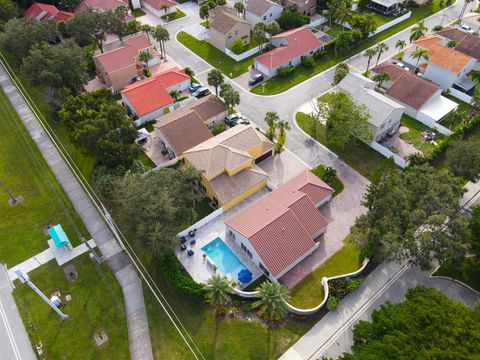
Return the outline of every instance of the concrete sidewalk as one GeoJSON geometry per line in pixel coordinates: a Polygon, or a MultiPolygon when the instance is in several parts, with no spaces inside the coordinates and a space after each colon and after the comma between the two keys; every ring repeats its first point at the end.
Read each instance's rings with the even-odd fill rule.
{"type": "Polygon", "coordinates": [[[122,289],[126,310],[131,360],[153,359],[148,323],[141,282],[134,268],[88,196],[57,149],[8,75],[2,64],[0,68],[0,84],[47,163],[72,203],[75,209],[109,265],[122,289]]]}
{"type": "Polygon", "coordinates": [[[0,347],[1,353],[0,358],[3,360],[35,360],[36,358],[13,297],[11,293],[13,289],[5,266],[0,263],[0,347]]]}

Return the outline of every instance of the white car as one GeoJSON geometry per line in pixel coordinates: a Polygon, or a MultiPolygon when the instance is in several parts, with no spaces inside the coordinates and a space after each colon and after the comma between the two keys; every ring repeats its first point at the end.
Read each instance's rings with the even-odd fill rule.
{"type": "Polygon", "coordinates": [[[466,32],[472,34],[474,33],[474,31],[469,25],[465,24],[462,24],[458,27],[460,31],[466,32]]]}
{"type": "Polygon", "coordinates": [[[410,70],[406,65],[401,62],[394,62],[395,65],[405,70],[406,71],[410,71],[410,70]]]}

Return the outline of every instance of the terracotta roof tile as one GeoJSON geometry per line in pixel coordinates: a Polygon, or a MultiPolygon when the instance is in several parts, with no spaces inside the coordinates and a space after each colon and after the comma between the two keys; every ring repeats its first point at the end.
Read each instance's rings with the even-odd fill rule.
{"type": "Polygon", "coordinates": [[[33,3],[24,13],[25,20],[33,20],[37,18],[42,12],[46,12],[38,21],[47,21],[52,19],[57,23],[67,20],[74,16],[74,13],[59,10],[53,5],[41,3],[33,3]]]}
{"type": "Polygon", "coordinates": [[[467,33],[455,28],[448,27],[436,33],[437,35],[441,36],[450,40],[454,40],[458,42],[458,44],[455,48],[455,50],[472,57],[476,59],[477,61],[480,60],[480,37],[477,35],[467,33]]]}
{"type": "Polygon", "coordinates": [[[303,27],[283,32],[274,36],[273,39],[284,38],[288,41],[288,45],[278,47],[275,49],[266,53],[256,57],[255,61],[259,62],[270,69],[278,67],[287,63],[293,59],[311,51],[320,48],[322,45],[321,41],[315,37],[311,30],[305,27],[303,27]]]}
{"type": "Polygon", "coordinates": [[[177,5],[175,2],[168,0],[143,0],[143,2],[144,2],[152,7],[157,10],[163,10],[164,5],[165,6],[171,8],[169,7],[173,7],[177,5]]]}
{"type": "Polygon", "coordinates": [[[130,89],[126,88],[122,91],[139,117],[143,116],[168,105],[174,103],[174,101],[163,85],[161,81],[155,78],[147,78],[149,79],[142,80],[140,85],[130,89]]]}

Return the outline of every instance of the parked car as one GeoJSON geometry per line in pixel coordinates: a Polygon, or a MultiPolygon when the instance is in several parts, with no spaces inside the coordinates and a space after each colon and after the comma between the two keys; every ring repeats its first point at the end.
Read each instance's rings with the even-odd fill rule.
{"type": "Polygon", "coordinates": [[[204,85],[200,83],[191,83],[190,87],[189,88],[190,92],[193,93],[197,90],[202,87],[204,87],[204,85]]]}
{"type": "Polygon", "coordinates": [[[249,125],[250,123],[251,122],[247,119],[245,118],[241,118],[237,120],[235,124],[236,125],[240,124],[249,125]]]}
{"type": "Polygon", "coordinates": [[[237,121],[240,119],[242,119],[242,115],[239,113],[236,113],[226,116],[224,121],[227,125],[231,127],[235,126],[237,121]]]}
{"type": "Polygon", "coordinates": [[[410,71],[410,69],[403,63],[399,61],[393,63],[395,64],[395,65],[407,71],[410,71]]]}
{"type": "Polygon", "coordinates": [[[200,87],[192,94],[194,97],[199,98],[206,96],[210,94],[210,90],[206,87],[200,87]]]}
{"type": "Polygon", "coordinates": [[[263,74],[256,74],[252,76],[249,81],[249,85],[252,86],[264,80],[264,78],[263,74]]]}
{"type": "Polygon", "coordinates": [[[460,30],[468,33],[473,34],[474,32],[474,31],[469,25],[465,24],[461,24],[459,27],[460,30]]]}

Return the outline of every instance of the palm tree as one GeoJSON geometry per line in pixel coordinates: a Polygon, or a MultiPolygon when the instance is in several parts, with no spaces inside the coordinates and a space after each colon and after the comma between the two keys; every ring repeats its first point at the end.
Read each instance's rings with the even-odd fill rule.
{"type": "Polygon", "coordinates": [[[146,34],[149,41],[150,43],[150,34],[153,30],[153,27],[151,25],[147,24],[142,24],[140,28],[142,32],[143,31],[146,34]]]}
{"type": "Polygon", "coordinates": [[[160,45],[161,53],[163,58],[166,59],[165,41],[166,41],[170,40],[170,36],[168,30],[167,30],[163,27],[159,25],[157,25],[154,29],[152,33],[154,39],[158,41],[160,45]]]}
{"type": "Polygon", "coordinates": [[[372,58],[377,52],[378,51],[374,48],[369,48],[364,52],[364,56],[368,58],[367,66],[366,71],[368,77],[369,66],[370,68],[370,63],[372,58]]]}
{"type": "Polygon", "coordinates": [[[243,19],[243,14],[245,9],[244,4],[240,1],[236,2],[235,1],[234,7],[241,16],[243,19]]]}
{"type": "Polygon", "coordinates": [[[275,130],[276,132],[277,125],[280,120],[280,119],[277,113],[270,111],[272,112],[267,112],[264,119],[268,127],[267,131],[266,132],[266,137],[272,141],[275,136],[275,130]]]}
{"type": "Polygon", "coordinates": [[[380,88],[384,82],[389,81],[390,79],[390,74],[386,72],[381,72],[375,75],[374,75],[372,79],[377,83],[377,87],[380,88]]]}
{"type": "Polygon", "coordinates": [[[336,12],[338,1],[336,0],[331,0],[327,3],[326,10],[324,10],[323,14],[329,21],[329,26],[331,29],[332,25],[332,20],[334,19],[336,12]]]}
{"type": "Polygon", "coordinates": [[[213,86],[215,89],[215,93],[217,97],[218,95],[218,88],[224,84],[224,78],[223,74],[220,70],[216,69],[212,69],[208,74],[207,77],[207,81],[208,85],[213,86]]]}
{"type": "Polygon", "coordinates": [[[278,128],[279,132],[279,136],[283,136],[284,135],[286,130],[291,130],[291,127],[287,120],[279,120],[278,121],[276,124],[276,128],[278,128]]]}
{"type": "Polygon", "coordinates": [[[427,33],[428,29],[424,24],[424,20],[422,20],[414,27],[411,30],[410,39],[409,37],[410,43],[417,40],[423,36],[427,33]]]}
{"type": "Polygon", "coordinates": [[[206,291],[205,298],[210,305],[214,307],[216,316],[221,316],[225,311],[227,306],[231,301],[231,296],[232,292],[231,284],[227,277],[218,274],[214,274],[207,282],[205,286],[204,285],[206,291]]]}
{"type": "Polygon", "coordinates": [[[378,54],[376,62],[376,66],[377,66],[380,59],[381,55],[384,51],[388,51],[389,49],[388,45],[385,43],[380,43],[376,46],[376,50],[378,54]]]}
{"type": "Polygon", "coordinates": [[[395,47],[401,51],[406,45],[406,41],[401,39],[397,41],[395,47]]]}
{"type": "Polygon", "coordinates": [[[419,62],[423,57],[427,62],[429,58],[428,51],[427,49],[423,49],[423,48],[418,47],[411,53],[410,57],[416,59],[417,59],[416,68],[417,70],[419,62]]]}
{"type": "Polygon", "coordinates": [[[254,308],[258,308],[258,314],[266,319],[270,321],[280,321],[287,313],[287,307],[284,301],[288,301],[289,299],[288,291],[282,284],[267,282],[263,282],[257,290],[259,291],[258,298],[252,305],[254,308]]]}
{"type": "Polygon", "coordinates": [[[339,24],[342,25],[342,33],[345,31],[345,26],[343,26],[346,22],[348,22],[351,16],[352,12],[352,4],[353,6],[352,0],[341,0],[337,5],[334,15],[334,16],[338,21],[339,24]]]}
{"type": "Polygon", "coordinates": [[[149,67],[148,62],[154,58],[149,50],[142,50],[139,55],[139,59],[144,65],[148,73],[148,71],[149,67]]]}

